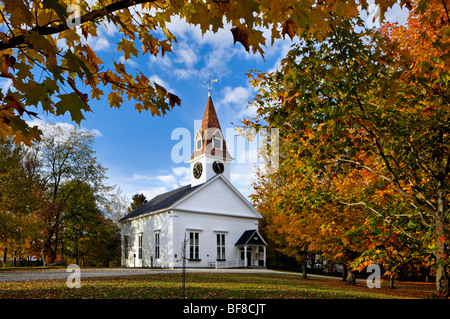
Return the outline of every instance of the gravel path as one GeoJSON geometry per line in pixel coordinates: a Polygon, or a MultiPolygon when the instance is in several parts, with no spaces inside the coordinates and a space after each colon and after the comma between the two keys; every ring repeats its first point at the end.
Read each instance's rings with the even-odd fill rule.
{"type": "MultiPolygon", "coordinates": [[[[0,271],[0,282],[23,281],[62,279],[66,279],[74,272],[72,271],[67,272],[66,269],[44,269],[40,270],[26,270],[0,271]]],[[[166,273],[181,273],[182,269],[150,269],[128,268],[109,268],[99,269],[87,268],[85,269],[81,268],[81,278],[93,277],[139,275],[166,273]]],[[[230,273],[238,273],[242,272],[249,273],[275,273],[275,271],[266,269],[216,269],[187,269],[187,273],[202,272],[230,273]]]]}

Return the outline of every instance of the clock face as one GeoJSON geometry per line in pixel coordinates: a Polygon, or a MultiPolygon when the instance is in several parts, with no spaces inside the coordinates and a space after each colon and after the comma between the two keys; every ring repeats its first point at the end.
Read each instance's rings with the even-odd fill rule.
{"type": "Polygon", "coordinates": [[[216,161],[213,164],[213,169],[216,174],[220,174],[224,172],[224,164],[222,162],[216,161]]]}
{"type": "Polygon", "coordinates": [[[199,179],[201,177],[202,173],[202,164],[199,162],[195,163],[195,164],[193,168],[193,174],[196,179],[199,179]]]}

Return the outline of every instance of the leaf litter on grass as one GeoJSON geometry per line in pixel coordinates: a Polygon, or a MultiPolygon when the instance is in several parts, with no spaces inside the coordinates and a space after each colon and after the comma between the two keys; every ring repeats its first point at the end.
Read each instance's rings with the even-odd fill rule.
{"type": "MultiPolygon", "coordinates": [[[[320,279],[314,278],[305,280],[291,275],[275,274],[255,274],[243,273],[231,274],[189,273],[186,280],[186,297],[196,299],[226,299],[230,298],[239,299],[254,299],[269,298],[276,299],[311,298],[315,299],[330,298],[395,298],[397,294],[401,299],[408,296],[409,291],[402,288],[397,289],[393,292],[385,289],[377,290],[372,290],[362,286],[351,287],[338,280],[320,279]]],[[[138,299],[146,298],[155,299],[167,299],[181,298],[181,276],[177,274],[154,274],[144,275],[112,277],[82,278],[81,288],[68,289],[65,280],[47,280],[23,282],[8,282],[0,284],[0,298],[27,299],[138,299]]],[[[422,295],[415,289],[412,298],[426,298],[428,290],[423,290],[422,295]]],[[[422,285],[429,288],[433,286],[422,285]]]]}

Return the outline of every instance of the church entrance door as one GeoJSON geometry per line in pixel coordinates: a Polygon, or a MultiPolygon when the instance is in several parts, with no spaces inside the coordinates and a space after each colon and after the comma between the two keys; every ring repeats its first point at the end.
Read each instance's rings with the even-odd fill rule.
{"type": "Polygon", "coordinates": [[[241,260],[245,261],[244,262],[244,266],[249,267],[247,266],[251,266],[251,248],[244,247],[246,248],[242,249],[241,250],[241,260]]]}
{"type": "Polygon", "coordinates": [[[247,268],[249,266],[251,266],[251,251],[247,251],[247,266],[246,264],[247,268]]]}

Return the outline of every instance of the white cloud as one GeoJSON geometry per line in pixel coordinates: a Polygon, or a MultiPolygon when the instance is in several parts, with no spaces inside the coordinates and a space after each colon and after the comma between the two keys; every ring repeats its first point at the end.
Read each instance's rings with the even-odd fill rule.
{"type": "Polygon", "coordinates": [[[137,174],[133,174],[131,178],[133,181],[148,180],[152,180],[155,178],[151,176],[137,174]]]}
{"type": "Polygon", "coordinates": [[[402,25],[406,24],[407,20],[409,14],[407,9],[405,7],[401,8],[399,4],[395,3],[392,8],[388,9],[385,15],[387,21],[392,22],[397,22],[402,25]]]}
{"type": "Polygon", "coordinates": [[[236,163],[231,166],[232,171],[231,176],[231,181],[234,186],[239,190],[244,197],[248,197],[249,195],[253,193],[252,182],[256,178],[255,171],[255,165],[251,163],[236,163]]]}
{"type": "Polygon", "coordinates": [[[194,41],[200,45],[210,45],[215,47],[220,46],[224,46],[233,45],[233,39],[231,31],[231,24],[225,24],[223,29],[220,29],[215,33],[208,31],[203,35],[199,25],[195,26],[187,23],[185,19],[181,19],[178,17],[172,17],[170,23],[167,24],[167,28],[176,36],[178,40],[187,40],[192,43],[194,41]]]}
{"type": "Polygon", "coordinates": [[[228,86],[224,88],[224,97],[221,101],[221,103],[227,104],[231,104],[240,106],[248,104],[248,103],[250,99],[253,95],[253,91],[252,87],[244,87],[240,86],[233,88],[229,86],[228,86]]]}
{"type": "Polygon", "coordinates": [[[250,85],[246,86],[239,86],[235,87],[227,86],[220,92],[223,94],[223,98],[219,100],[216,107],[222,114],[227,116],[230,120],[232,122],[239,120],[242,120],[243,117],[256,117],[256,107],[250,104],[255,94],[255,89],[250,85]]]}
{"type": "Polygon", "coordinates": [[[48,133],[52,130],[54,126],[61,128],[63,132],[68,133],[71,131],[75,130],[75,129],[83,131],[87,131],[94,135],[94,137],[102,137],[103,135],[101,131],[97,129],[94,129],[90,130],[85,128],[81,126],[81,127],[74,125],[70,123],[57,122],[53,123],[49,123],[42,119],[36,119],[38,118],[25,122],[31,127],[36,126],[45,134],[48,133]]]}
{"type": "Polygon", "coordinates": [[[172,184],[176,182],[176,178],[172,175],[161,175],[156,177],[158,180],[166,184],[172,184]]]}
{"type": "Polygon", "coordinates": [[[10,79],[4,79],[3,81],[3,78],[0,82],[0,89],[3,94],[7,94],[6,93],[10,87],[12,83],[12,80],[10,79]]]}
{"type": "Polygon", "coordinates": [[[132,67],[136,67],[139,65],[136,62],[130,59],[125,59],[124,55],[119,58],[119,62],[125,65],[128,65],[132,67]]]}
{"type": "Polygon", "coordinates": [[[238,112],[237,117],[238,118],[240,119],[245,118],[255,118],[257,115],[257,111],[258,109],[256,105],[254,104],[248,104],[244,109],[244,107],[238,112]]]}
{"type": "Polygon", "coordinates": [[[290,50],[293,42],[281,41],[282,40],[275,42],[274,46],[278,51],[278,58],[271,69],[268,70],[269,73],[274,72],[280,68],[281,62],[287,55],[287,54],[290,50]]]}
{"type": "Polygon", "coordinates": [[[85,41],[95,51],[112,51],[112,44],[109,39],[115,37],[119,30],[117,26],[114,23],[105,21],[101,24],[97,30],[97,35],[93,37],[90,34],[86,40],[83,35],[81,35],[81,29],[77,27],[77,33],[80,34],[82,41],[85,41]]]}
{"type": "Polygon", "coordinates": [[[185,37],[187,33],[191,32],[192,28],[193,28],[191,25],[187,24],[185,18],[181,19],[177,16],[172,16],[171,19],[170,23],[166,24],[168,29],[177,37],[185,37]]]}
{"type": "MultiPolygon", "coordinates": [[[[360,12],[360,17],[365,23],[366,27],[370,28],[375,27],[377,28],[380,27],[380,17],[379,6],[375,5],[373,0],[368,2],[368,6],[367,10],[361,10],[361,7],[358,8],[360,12]]],[[[399,4],[395,3],[392,7],[387,10],[385,14],[385,21],[393,23],[405,24],[407,22],[408,14],[408,9],[405,7],[401,8],[399,4]]]]}
{"type": "Polygon", "coordinates": [[[154,198],[154,197],[166,192],[169,191],[166,187],[162,186],[158,187],[155,187],[147,189],[142,189],[137,192],[137,193],[141,193],[144,194],[148,201],[149,200],[150,200],[154,198]]]}
{"type": "Polygon", "coordinates": [[[108,36],[112,37],[116,35],[116,33],[120,32],[118,26],[117,26],[113,23],[106,20],[104,20],[100,28],[99,29],[100,32],[107,35],[108,36]]]}
{"type": "Polygon", "coordinates": [[[91,48],[95,51],[109,51],[111,46],[111,44],[107,38],[105,37],[100,36],[96,37],[88,37],[87,42],[91,48]]]}
{"type": "Polygon", "coordinates": [[[188,24],[185,20],[178,17],[172,17],[171,22],[167,24],[168,29],[176,36],[178,43],[173,43],[173,52],[169,55],[174,58],[170,60],[169,66],[169,61],[165,62],[159,57],[156,59],[151,57],[149,67],[152,68],[158,67],[165,71],[170,66],[171,74],[179,79],[205,78],[213,69],[214,73],[219,73],[223,76],[232,73],[228,63],[235,54],[232,34],[230,31],[230,25],[226,25],[224,29],[220,29],[215,33],[208,31],[202,35],[201,27],[188,24]],[[208,53],[203,53],[203,49],[208,49],[208,53]],[[199,63],[203,63],[201,67],[197,67],[199,63]]]}
{"type": "Polygon", "coordinates": [[[159,76],[155,74],[149,77],[150,82],[151,81],[154,82],[163,87],[168,91],[174,94],[176,94],[176,91],[165,81],[159,76]]]}
{"type": "Polygon", "coordinates": [[[102,137],[103,135],[101,131],[97,129],[93,129],[89,131],[93,134],[94,134],[95,137],[102,137]]]}
{"type": "Polygon", "coordinates": [[[199,72],[196,69],[192,68],[176,68],[173,70],[173,74],[179,79],[187,79],[192,78],[197,76],[199,72]]]}
{"type": "Polygon", "coordinates": [[[183,43],[177,48],[176,53],[176,58],[175,62],[184,64],[188,67],[193,67],[199,60],[198,52],[194,52],[193,46],[191,46],[186,43],[183,43]]]}
{"type": "Polygon", "coordinates": [[[190,172],[190,168],[188,167],[175,167],[177,168],[172,168],[172,171],[176,176],[180,177],[189,176],[190,172]]]}
{"type": "Polygon", "coordinates": [[[172,172],[175,174],[176,178],[176,183],[177,183],[176,187],[178,187],[182,185],[186,185],[190,184],[191,170],[190,166],[188,167],[180,167],[172,168],[172,172]]]}

